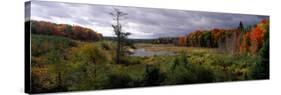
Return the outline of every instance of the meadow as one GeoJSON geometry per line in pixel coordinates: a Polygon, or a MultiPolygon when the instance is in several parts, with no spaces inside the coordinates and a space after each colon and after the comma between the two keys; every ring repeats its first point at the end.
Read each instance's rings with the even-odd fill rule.
{"type": "Polygon", "coordinates": [[[222,52],[216,48],[192,47],[177,46],[170,44],[166,45],[162,44],[138,43],[134,44],[136,49],[141,48],[150,51],[166,51],[176,53],[173,55],[141,56],[123,56],[121,59],[121,64],[116,64],[115,60],[116,50],[115,42],[108,40],[102,40],[94,42],[75,40],[65,37],[54,36],[46,35],[32,34],[31,42],[32,46],[31,70],[32,88],[33,92],[38,93],[47,92],[72,91],[119,88],[153,86],[165,85],[186,84],[200,83],[223,82],[229,81],[248,80],[254,79],[252,73],[256,65],[259,61],[259,56],[248,54],[230,54],[226,52],[222,52]]]}

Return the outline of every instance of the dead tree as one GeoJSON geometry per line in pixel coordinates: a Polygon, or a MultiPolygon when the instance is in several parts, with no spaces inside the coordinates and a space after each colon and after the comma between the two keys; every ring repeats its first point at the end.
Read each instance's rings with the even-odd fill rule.
{"type": "Polygon", "coordinates": [[[117,37],[117,47],[116,52],[117,52],[116,56],[116,60],[117,64],[120,64],[120,58],[122,54],[121,55],[122,51],[122,49],[123,45],[122,42],[123,44],[124,38],[125,38],[129,35],[131,34],[129,33],[122,32],[122,25],[120,24],[120,20],[124,18],[125,15],[127,15],[126,13],[122,12],[118,9],[114,9],[114,12],[110,13],[111,17],[112,16],[114,21],[116,21],[116,23],[114,24],[112,24],[112,26],[114,30],[115,34],[117,37]]]}

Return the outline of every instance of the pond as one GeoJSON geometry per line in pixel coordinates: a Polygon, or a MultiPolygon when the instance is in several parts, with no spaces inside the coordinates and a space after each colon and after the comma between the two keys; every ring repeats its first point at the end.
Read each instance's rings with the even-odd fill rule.
{"type": "Polygon", "coordinates": [[[129,56],[133,56],[146,57],[154,56],[169,55],[175,55],[177,54],[173,52],[163,51],[148,51],[142,48],[138,49],[136,49],[132,52],[134,53],[129,56]]]}

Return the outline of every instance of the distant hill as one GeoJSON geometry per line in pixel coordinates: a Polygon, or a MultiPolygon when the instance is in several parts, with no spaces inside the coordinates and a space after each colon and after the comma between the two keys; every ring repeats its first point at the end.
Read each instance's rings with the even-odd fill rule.
{"type": "Polygon", "coordinates": [[[51,23],[53,22],[40,21],[30,20],[32,21],[27,21],[26,24],[31,24],[31,33],[34,34],[46,35],[61,36],[71,38],[76,40],[89,41],[96,41],[101,40],[103,36],[99,33],[94,30],[87,28],[75,25],[61,24],[51,23]]]}

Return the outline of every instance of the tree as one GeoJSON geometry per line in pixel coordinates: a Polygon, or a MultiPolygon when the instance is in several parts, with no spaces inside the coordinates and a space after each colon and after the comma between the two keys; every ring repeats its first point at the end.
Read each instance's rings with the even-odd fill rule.
{"type": "Polygon", "coordinates": [[[31,29],[33,34],[49,35],[56,36],[67,37],[72,39],[86,41],[98,41],[102,39],[102,34],[99,33],[89,28],[79,26],[75,25],[62,24],[58,24],[50,22],[40,21],[30,21],[30,23],[32,23],[31,29]]]}
{"type": "Polygon", "coordinates": [[[244,26],[241,20],[238,27],[238,31],[239,29],[242,33],[244,30],[244,26]]]}
{"type": "Polygon", "coordinates": [[[265,29],[268,31],[266,32],[265,33],[264,42],[266,42],[262,45],[264,46],[260,49],[259,54],[261,59],[258,61],[252,72],[252,74],[253,78],[258,79],[269,79],[270,73],[269,69],[270,65],[269,66],[270,62],[269,57],[270,57],[269,50],[270,47],[269,42],[269,28],[265,29]]]}
{"type": "Polygon", "coordinates": [[[203,42],[205,47],[211,47],[211,43],[212,45],[211,40],[211,32],[207,31],[206,30],[203,34],[203,42]]]}
{"type": "Polygon", "coordinates": [[[178,38],[178,45],[182,46],[186,46],[187,40],[186,36],[181,36],[179,37],[178,38]]]}
{"type": "Polygon", "coordinates": [[[114,24],[112,24],[112,26],[114,30],[115,34],[117,37],[117,47],[116,52],[117,52],[116,56],[116,60],[117,64],[120,64],[120,56],[123,55],[122,52],[121,52],[125,42],[125,40],[127,37],[128,36],[131,34],[127,32],[122,32],[122,25],[120,23],[120,19],[126,15],[127,15],[126,13],[122,12],[118,9],[114,9],[114,12],[110,13],[110,15],[112,15],[114,21],[115,19],[116,23],[114,24]]]}

